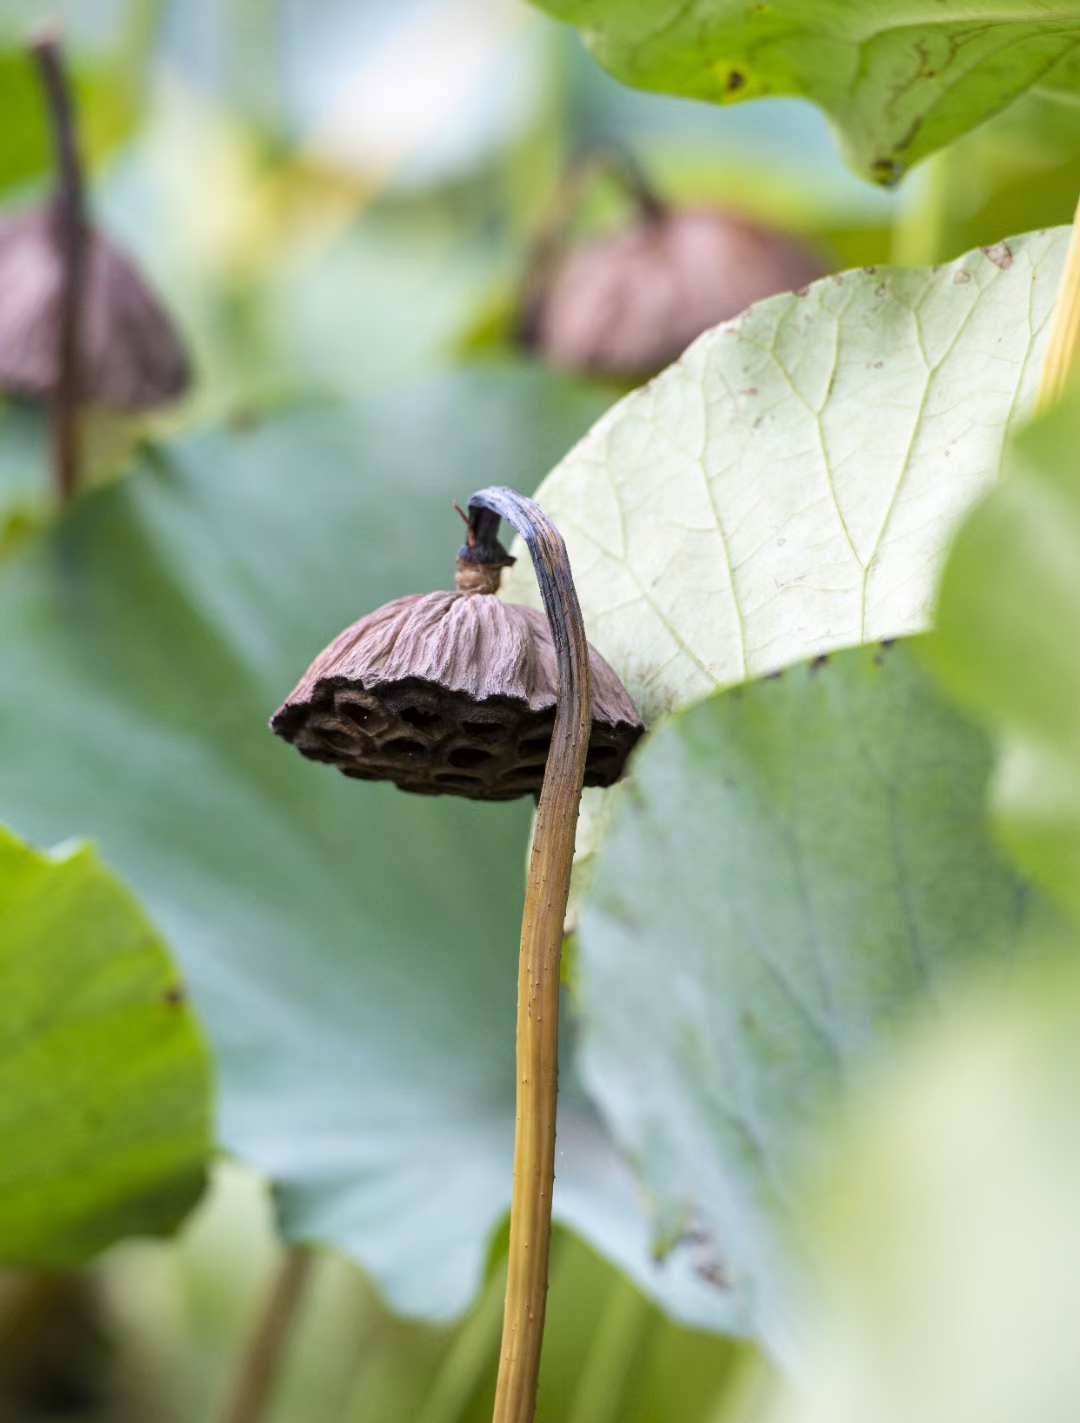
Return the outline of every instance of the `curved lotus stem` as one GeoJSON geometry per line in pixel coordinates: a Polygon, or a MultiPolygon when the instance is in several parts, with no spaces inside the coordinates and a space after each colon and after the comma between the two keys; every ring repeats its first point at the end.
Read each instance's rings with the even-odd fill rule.
{"type": "Polygon", "coordinates": [[[559,678],[556,716],[534,828],[520,939],[517,1018],[517,1103],[508,1272],[502,1344],[494,1409],[494,1423],[533,1423],[547,1290],[557,1102],[557,1054],[561,948],[579,806],[589,741],[591,697],[589,657],[583,622],[563,539],[554,525],[534,502],[503,486],[482,490],[469,500],[470,524],[477,550],[494,545],[500,517],[505,517],[523,537],[531,555],[556,650],[559,678]]]}

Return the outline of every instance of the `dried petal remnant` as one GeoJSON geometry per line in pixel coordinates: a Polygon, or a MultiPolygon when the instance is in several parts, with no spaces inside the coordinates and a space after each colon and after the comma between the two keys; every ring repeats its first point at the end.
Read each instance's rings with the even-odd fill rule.
{"type": "MultiPolygon", "coordinates": [[[[91,226],[85,229],[85,275],[83,287],[79,365],[82,400],[121,411],[151,408],[179,397],[190,379],[187,356],[165,312],[128,259],[91,226]]],[[[60,302],[63,277],[56,208],[29,211],[0,224],[0,388],[39,398],[50,394],[58,383],[60,302]]]]}
{"type": "MultiPolygon", "coordinates": [[[[336,764],[343,773],[358,779],[389,779],[405,790],[427,794],[455,794],[483,800],[506,800],[537,791],[542,783],[554,719],[557,688],[556,655],[544,613],[481,593],[436,592],[398,598],[350,626],[319,656],[271,721],[272,728],[310,758],[336,764]]],[[[629,697],[609,665],[592,650],[593,718],[584,784],[604,787],[619,779],[630,751],[645,729],[629,697]]]]}

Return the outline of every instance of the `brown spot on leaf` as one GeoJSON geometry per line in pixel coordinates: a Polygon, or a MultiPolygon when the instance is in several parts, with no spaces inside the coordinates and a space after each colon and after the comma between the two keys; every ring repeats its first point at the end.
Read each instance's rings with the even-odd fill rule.
{"type": "Polygon", "coordinates": [[[874,160],[871,166],[871,171],[874,181],[884,186],[893,186],[898,182],[903,172],[903,165],[891,158],[884,157],[874,160]]]}
{"type": "Polygon", "coordinates": [[[1005,241],[1001,241],[997,243],[982,249],[989,260],[1002,270],[1006,269],[1011,266],[1013,260],[1011,250],[1005,241]]]}
{"type": "Polygon", "coordinates": [[[699,1225],[694,1225],[685,1230],[677,1242],[690,1252],[692,1269],[698,1277],[711,1284],[723,1289],[730,1288],[730,1280],[722,1260],[720,1249],[710,1232],[699,1225]]]}
{"type": "Polygon", "coordinates": [[[954,284],[960,285],[970,283],[971,279],[971,274],[965,270],[961,269],[954,272],[952,280],[954,284]]]}
{"type": "Polygon", "coordinates": [[[829,660],[829,654],[823,653],[814,657],[810,663],[810,669],[811,673],[815,673],[821,669],[829,660]]]}
{"type": "Polygon", "coordinates": [[[178,1007],[183,1005],[186,1001],[186,995],[182,987],[178,985],[173,985],[168,988],[163,995],[163,1002],[170,1007],[178,1007]]]}
{"type": "Polygon", "coordinates": [[[728,73],[725,83],[725,92],[730,93],[734,93],[746,85],[746,76],[740,71],[733,68],[728,73]]]}

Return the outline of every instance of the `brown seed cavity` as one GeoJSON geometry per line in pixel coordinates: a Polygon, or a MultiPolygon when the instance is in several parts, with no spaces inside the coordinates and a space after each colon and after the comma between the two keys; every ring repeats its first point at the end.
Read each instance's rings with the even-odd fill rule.
{"type": "MultiPolygon", "coordinates": [[[[309,758],[331,764],[353,779],[387,779],[406,791],[423,794],[455,794],[483,800],[506,800],[537,791],[542,784],[555,716],[557,668],[549,627],[542,611],[459,591],[409,596],[382,607],[343,632],[316,660],[274,717],[270,726],[309,758]]],[[[631,700],[607,662],[590,649],[594,712],[585,777],[586,786],[608,786],[621,776],[629,753],[645,729],[631,700]]]]}

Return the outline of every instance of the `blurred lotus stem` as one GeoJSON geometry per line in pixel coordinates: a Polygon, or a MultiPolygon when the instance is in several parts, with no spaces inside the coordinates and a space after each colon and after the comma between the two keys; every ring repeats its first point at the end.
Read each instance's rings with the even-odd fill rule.
{"type": "Polygon", "coordinates": [[[1037,409],[1044,409],[1060,397],[1069,379],[1080,348],[1080,204],[1077,205],[1064,267],[1056,296],[1050,335],[1040,377],[1036,403],[1037,409]]]}
{"type": "Polygon", "coordinates": [[[258,1423],[263,1418],[282,1364],[288,1341],[310,1272],[312,1251],[306,1246],[291,1246],[285,1252],[271,1281],[262,1312],[247,1348],[222,1418],[222,1423],[258,1423]]]}
{"type": "Polygon", "coordinates": [[[614,177],[634,204],[643,221],[660,221],[669,209],[651,184],[640,164],[628,149],[610,142],[595,142],[582,147],[568,164],[530,244],[521,281],[518,308],[517,336],[522,345],[529,349],[536,343],[538,314],[549,281],[562,256],[573,217],[594,181],[604,173],[614,177]]]}
{"type": "Polygon", "coordinates": [[[32,41],[31,48],[39,68],[51,123],[58,187],[53,210],[61,268],[57,328],[57,374],[52,400],[54,478],[60,499],[66,503],[78,485],[79,465],[78,407],[80,390],[79,352],[81,339],[80,326],[85,269],[86,233],[83,180],[76,139],[73,109],[57,35],[47,30],[32,41]]]}
{"type": "Polygon", "coordinates": [[[469,501],[470,525],[478,547],[494,540],[502,516],[523,536],[533,561],[556,652],[559,680],[556,716],[534,828],[520,939],[517,1018],[517,1104],[507,1286],[502,1340],[493,1423],[533,1423],[547,1292],[556,1124],[558,1020],[561,948],[578,813],[589,741],[592,702],[588,645],[562,536],[534,501],[503,487],[479,492],[469,501]]]}

